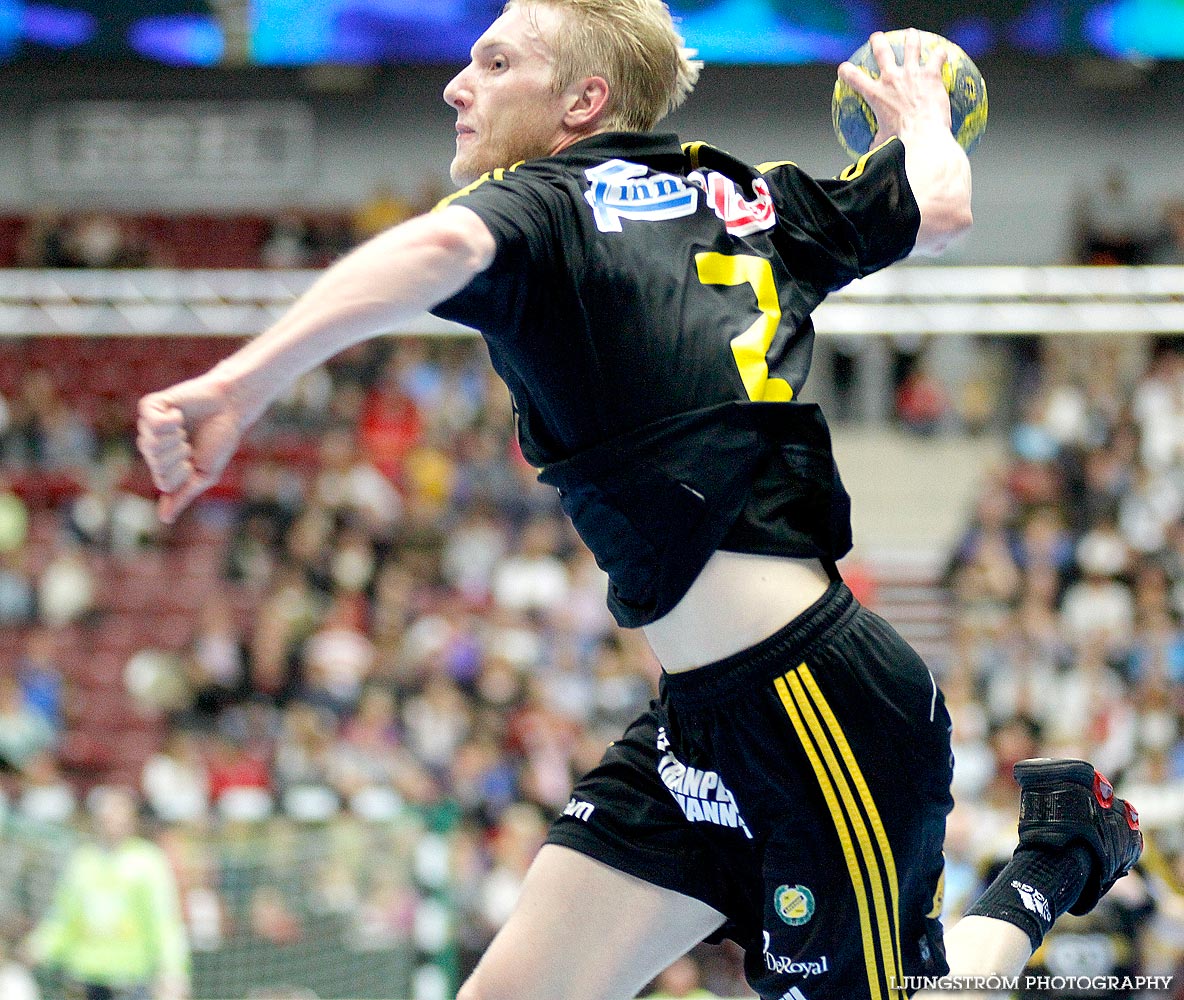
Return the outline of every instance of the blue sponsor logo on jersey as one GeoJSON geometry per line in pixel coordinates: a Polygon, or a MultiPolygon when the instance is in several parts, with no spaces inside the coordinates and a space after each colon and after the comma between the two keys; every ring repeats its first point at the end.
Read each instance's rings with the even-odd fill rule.
{"type": "Polygon", "coordinates": [[[583,195],[593,211],[597,227],[602,232],[621,232],[621,220],[658,221],[691,215],[697,209],[699,192],[681,178],[667,174],[652,174],[642,165],[618,159],[613,159],[585,171],[591,188],[583,195]]]}

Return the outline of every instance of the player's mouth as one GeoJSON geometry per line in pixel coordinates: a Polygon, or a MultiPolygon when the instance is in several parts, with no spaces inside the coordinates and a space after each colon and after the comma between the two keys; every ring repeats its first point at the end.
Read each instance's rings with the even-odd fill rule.
{"type": "Polygon", "coordinates": [[[464,126],[458,123],[456,126],[457,140],[458,142],[467,137],[475,135],[475,130],[467,126],[464,126]]]}

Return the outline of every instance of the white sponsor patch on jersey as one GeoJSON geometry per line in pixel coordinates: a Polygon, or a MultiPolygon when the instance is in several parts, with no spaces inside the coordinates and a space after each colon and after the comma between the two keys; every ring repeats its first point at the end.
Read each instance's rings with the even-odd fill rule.
{"type": "Polygon", "coordinates": [[[755,178],[753,182],[755,196],[752,200],[745,199],[742,189],[734,180],[716,171],[694,171],[686,178],[690,183],[699,187],[705,192],[707,203],[721,220],[732,235],[741,236],[773,228],[776,224],[776,211],[770,190],[764,178],[755,178]]]}
{"type": "Polygon", "coordinates": [[[697,208],[699,191],[680,177],[662,173],[650,174],[646,166],[619,159],[613,159],[584,171],[591,185],[583,196],[592,208],[597,227],[602,232],[622,232],[621,219],[640,221],[659,221],[692,215],[697,208]]]}
{"type": "Polygon", "coordinates": [[[734,796],[721,780],[717,772],[698,769],[684,764],[669,750],[669,742],[664,727],[659,727],[656,744],[658,751],[665,751],[658,763],[659,775],[688,820],[692,822],[706,822],[725,827],[742,830],[748,839],[752,839],[752,834],[740,815],[734,796]]]}

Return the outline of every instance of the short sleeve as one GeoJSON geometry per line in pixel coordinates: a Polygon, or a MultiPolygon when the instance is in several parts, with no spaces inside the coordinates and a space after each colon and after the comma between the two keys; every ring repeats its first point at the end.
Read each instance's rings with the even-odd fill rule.
{"type": "Polygon", "coordinates": [[[904,258],[913,249],[920,223],[920,212],[905,175],[904,145],[895,137],[861,157],[834,179],[814,180],[794,164],[786,162],[757,166],[769,184],[777,210],[779,248],[797,277],[809,280],[822,293],[833,291],[854,280],[904,258]]]}
{"type": "Polygon", "coordinates": [[[494,238],[496,249],[492,264],[460,291],[431,310],[434,315],[476,328],[487,336],[494,336],[517,329],[529,307],[531,279],[547,269],[554,258],[553,211],[546,184],[523,171],[498,169],[441,201],[433,211],[438,211],[450,206],[466,207],[479,216],[494,238]]]}

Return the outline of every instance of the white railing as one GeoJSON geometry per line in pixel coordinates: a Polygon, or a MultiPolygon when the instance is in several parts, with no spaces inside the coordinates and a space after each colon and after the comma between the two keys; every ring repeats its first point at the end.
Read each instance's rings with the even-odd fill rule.
{"type": "MultiPolygon", "coordinates": [[[[1184,267],[953,267],[906,265],[894,267],[856,282],[831,296],[814,314],[815,325],[821,334],[1184,334],[1184,267]]],[[[268,326],[319,274],[313,271],[185,271],[163,270],[107,271],[20,270],[0,270],[0,337],[39,335],[125,336],[154,335],[250,336],[268,326]]],[[[470,335],[472,330],[425,315],[390,330],[391,334],[470,335]]]]}

